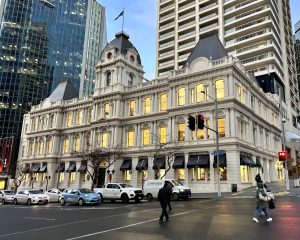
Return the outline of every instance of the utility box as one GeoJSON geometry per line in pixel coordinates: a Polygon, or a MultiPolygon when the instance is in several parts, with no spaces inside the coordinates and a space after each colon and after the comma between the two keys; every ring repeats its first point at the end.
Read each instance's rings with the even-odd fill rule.
{"type": "Polygon", "coordinates": [[[237,184],[232,184],[231,187],[232,193],[237,192],[237,184]]]}

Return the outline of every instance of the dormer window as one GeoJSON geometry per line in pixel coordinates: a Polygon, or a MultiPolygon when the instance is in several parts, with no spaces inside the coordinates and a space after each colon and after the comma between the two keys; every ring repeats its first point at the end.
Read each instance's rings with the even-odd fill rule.
{"type": "Polygon", "coordinates": [[[129,86],[133,85],[133,74],[130,73],[129,76],[128,84],[129,86]]]}
{"type": "Polygon", "coordinates": [[[133,62],[135,61],[135,59],[133,55],[130,55],[130,61],[133,62]]]}
{"type": "Polygon", "coordinates": [[[111,84],[111,73],[109,70],[106,74],[106,86],[110,86],[111,84]]]}
{"type": "Polygon", "coordinates": [[[112,57],[112,53],[110,51],[107,55],[107,59],[111,59],[112,57]]]}

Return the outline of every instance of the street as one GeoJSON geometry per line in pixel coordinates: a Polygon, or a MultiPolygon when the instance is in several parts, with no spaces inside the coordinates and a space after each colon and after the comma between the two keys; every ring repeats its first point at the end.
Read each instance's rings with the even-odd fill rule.
{"type": "Polygon", "coordinates": [[[255,199],[249,195],[243,195],[227,196],[220,199],[192,199],[188,201],[171,202],[173,209],[170,214],[170,221],[159,225],[160,206],[158,201],[149,202],[145,201],[139,204],[131,203],[127,204],[106,202],[98,206],[68,206],[62,207],[58,204],[53,204],[33,206],[19,205],[0,205],[1,227],[0,239],[24,240],[31,239],[53,239],[57,240],[64,239],[139,239],[221,239],[274,239],[299,239],[300,231],[300,213],[299,209],[300,203],[299,195],[292,196],[284,195],[276,197],[276,209],[270,211],[273,222],[268,223],[262,218],[259,223],[252,222],[252,215],[255,205],[255,199]]]}

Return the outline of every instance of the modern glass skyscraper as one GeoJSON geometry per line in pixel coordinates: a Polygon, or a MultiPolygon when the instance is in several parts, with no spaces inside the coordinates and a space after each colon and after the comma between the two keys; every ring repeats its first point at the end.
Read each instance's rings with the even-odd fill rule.
{"type": "Polygon", "coordinates": [[[95,67],[104,44],[106,43],[105,9],[95,0],[1,0],[0,7],[1,24],[0,29],[0,138],[13,137],[17,138],[20,134],[22,123],[23,115],[33,105],[37,104],[49,95],[62,80],[70,80],[81,96],[92,94],[95,78],[95,67]]]}

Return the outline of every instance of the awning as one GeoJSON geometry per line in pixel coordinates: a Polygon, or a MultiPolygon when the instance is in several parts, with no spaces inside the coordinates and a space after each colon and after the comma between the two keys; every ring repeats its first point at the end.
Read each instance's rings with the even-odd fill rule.
{"type": "Polygon", "coordinates": [[[240,165],[245,165],[251,167],[256,167],[256,163],[253,161],[252,157],[243,155],[240,155],[240,165]]]}
{"type": "MultiPolygon", "coordinates": [[[[227,166],[226,152],[224,151],[219,151],[219,166],[223,168],[227,166]]],[[[217,155],[218,154],[214,153],[214,160],[213,167],[216,168],[217,166],[217,155]]]]}
{"type": "Polygon", "coordinates": [[[22,169],[22,173],[29,173],[30,171],[30,167],[31,166],[27,165],[22,169]]]}
{"type": "Polygon", "coordinates": [[[62,172],[64,172],[65,166],[64,162],[63,164],[62,162],[57,168],[55,172],[57,173],[62,172]]]}
{"type": "Polygon", "coordinates": [[[66,171],[68,173],[72,172],[76,172],[76,163],[70,163],[69,166],[66,171]]]}
{"type": "Polygon", "coordinates": [[[132,159],[126,159],[124,160],[123,161],[123,162],[120,168],[120,172],[121,171],[131,170],[132,168],[132,159]]]}
{"type": "Polygon", "coordinates": [[[41,165],[32,165],[30,171],[30,172],[35,173],[39,172],[40,166],[41,165]]]}
{"type": "Polygon", "coordinates": [[[257,159],[256,162],[256,167],[261,168],[262,168],[261,162],[257,159]]]}
{"type": "Polygon", "coordinates": [[[197,168],[195,167],[202,168],[209,168],[209,154],[203,154],[201,155],[193,155],[189,156],[189,159],[187,164],[187,168],[197,168]]]}
{"type": "Polygon", "coordinates": [[[147,170],[148,168],[148,158],[140,158],[136,167],[137,172],[138,171],[147,170]]]}
{"type": "Polygon", "coordinates": [[[185,168],[184,163],[185,165],[185,157],[183,156],[176,156],[174,160],[173,167],[175,169],[181,168],[185,168]]]}
{"type": "Polygon", "coordinates": [[[81,163],[80,168],[79,166],[78,172],[82,172],[80,173],[86,172],[87,168],[87,163],[81,163]]]}
{"type": "Polygon", "coordinates": [[[46,173],[47,171],[47,164],[46,164],[42,165],[43,166],[39,169],[39,173],[46,173]]]}
{"type": "Polygon", "coordinates": [[[285,141],[288,142],[300,142],[300,136],[295,133],[289,131],[285,131],[285,141]]]}
{"type": "Polygon", "coordinates": [[[165,157],[158,157],[154,159],[153,164],[153,168],[154,170],[161,169],[165,169],[165,157]]]}

